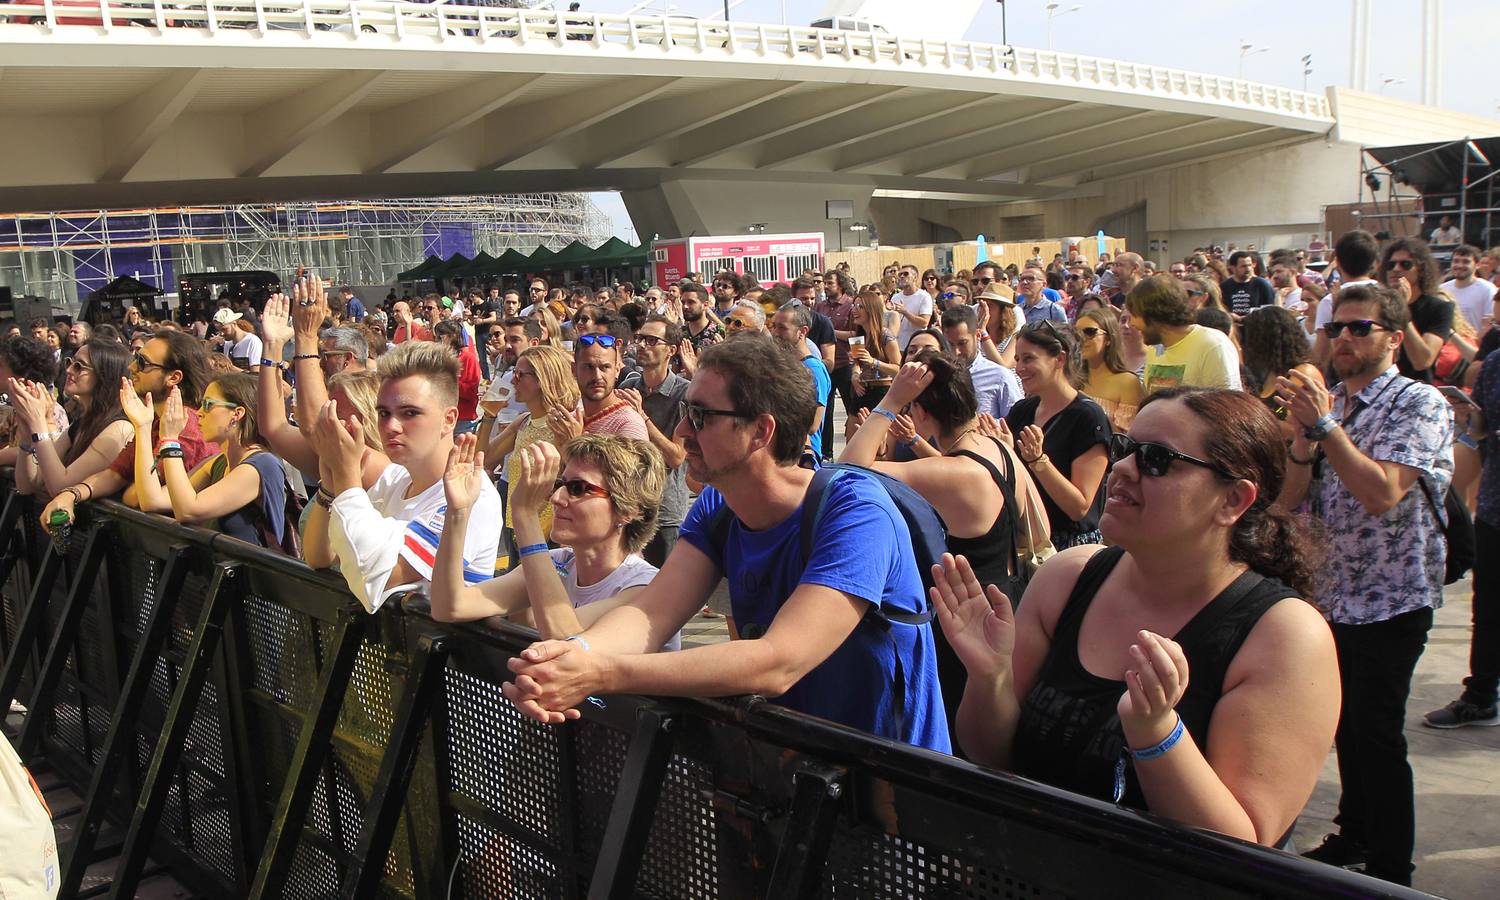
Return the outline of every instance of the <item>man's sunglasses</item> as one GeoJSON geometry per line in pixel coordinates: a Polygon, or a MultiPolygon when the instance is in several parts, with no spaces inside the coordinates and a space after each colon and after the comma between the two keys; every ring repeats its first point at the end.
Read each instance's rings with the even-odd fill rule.
{"type": "Polygon", "coordinates": [[[166,366],[151,361],[138,351],[132,355],[131,364],[140,370],[144,371],[155,368],[165,370],[166,366]]]}
{"type": "Polygon", "coordinates": [[[572,479],[563,479],[559,478],[553,483],[554,494],[558,489],[565,489],[570,499],[578,499],[588,496],[607,498],[611,495],[606,488],[593,484],[585,480],[576,478],[572,479]]]}
{"type": "Polygon", "coordinates": [[[726,417],[744,419],[753,419],[754,416],[736,411],[711,409],[686,401],[680,401],[679,407],[683,416],[695,432],[703,430],[707,419],[711,417],[726,417]]]}
{"type": "Polygon", "coordinates": [[[1351,336],[1358,338],[1367,337],[1373,330],[1390,330],[1374,320],[1356,320],[1351,322],[1330,321],[1324,325],[1325,332],[1330,340],[1336,339],[1347,329],[1351,336]]]}
{"type": "Polygon", "coordinates": [[[992,284],[995,279],[990,277],[984,277],[979,277],[971,278],[971,284],[984,285],[992,284]]]}
{"type": "Polygon", "coordinates": [[[1125,434],[1115,434],[1110,438],[1109,450],[1111,461],[1116,464],[1133,454],[1139,471],[1151,477],[1163,477],[1167,475],[1173,461],[1180,461],[1211,470],[1225,479],[1236,480],[1234,476],[1216,464],[1180,452],[1164,444],[1137,441],[1125,434]]]}
{"type": "Polygon", "coordinates": [[[613,335],[600,335],[590,334],[581,336],[577,339],[582,346],[588,346],[597,345],[604,348],[612,348],[616,346],[617,340],[613,335]]]}
{"type": "Polygon", "coordinates": [[[663,343],[666,339],[652,335],[636,335],[634,339],[636,343],[647,348],[651,348],[663,343]]]}

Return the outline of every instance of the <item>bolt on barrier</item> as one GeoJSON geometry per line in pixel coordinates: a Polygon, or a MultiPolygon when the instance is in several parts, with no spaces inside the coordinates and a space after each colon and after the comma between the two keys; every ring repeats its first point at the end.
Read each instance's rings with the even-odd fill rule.
{"type": "Polygon", "coordinates": [[[401,602],[366,616],[337,577],[231,538],[103,501],[86,504],[68,541],[54,541],[38,524],[39,503],[15,493],[7,479],[0,488],[0,704],[17,698],[30,709],[14,740],[27,764],[53,772],[83,799],[70,828],[59,836],[63,897],[77,896],[89,863],[115,858],[110,897],[129,897],[153,864],[204,896],[266,898],[477,897],[848,898],[1179,897],[1420,897],[1418,892],[1151,817],[800,715],[755,697],[710,702],[612,695],[566,726],[547,727],[521,717],[501,695],[507,660],[535,638],[526,628],[440,625],[401,602]]]}

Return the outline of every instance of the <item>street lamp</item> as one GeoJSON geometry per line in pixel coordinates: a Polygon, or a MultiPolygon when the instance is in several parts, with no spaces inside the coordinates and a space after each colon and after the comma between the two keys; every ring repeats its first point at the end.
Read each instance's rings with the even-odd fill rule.
{"type": "Polygon", "coordinates": [[[856,222],[849,225],[848,227],[850,231],[860,234],[859,243],[863,245],[863,240],[862,233],[868,230],[869,226],[863,223],[856,222]]]}
{"type": "Polygon", "coordinates": [[[1082,9],[1082,5],[1076,4],[1064,11],[1058,12],[1061,4],[1056,2],[1048,2],[1046,6],[1047,20],[1046,24],[1047,44],[1049,52],[1053,49],[1052,26],[1053,19],[1059,17],[1078,12],[1082,9]]]}
{"type": "Polygon", "coordinates": [[[1308,86],[1308,77],[1313,71],[1312,63],[1314,58],[1311,53],[1305,55],[1301,57],[1302,67],[1302,90],[1306,93],[1308,86]]]}
{"type": "Polygon", "coordinates": [[[1272,48],[1262,46],[1258,47],[1246,41],[1241,40],[1237,75],[1237,79],[1243,79],[1245,59],[1249,56],[1267,52],[1272,48]]]}

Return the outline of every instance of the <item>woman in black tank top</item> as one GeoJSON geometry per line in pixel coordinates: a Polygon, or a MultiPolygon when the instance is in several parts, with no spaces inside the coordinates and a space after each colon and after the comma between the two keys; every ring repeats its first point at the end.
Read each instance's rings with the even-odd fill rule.
{"type": "Polygon", "coordinates": [[[1034,578],[1016,615],[993,587],[985,593],[965,560],[949,561],[939,587],[938,618],[971,675],[953,734],[974,760],[1087,795],[1143,809],[1191,825],[1266,844],[1284,840],[1314,786],[1330,746],[1339,711],[1338,672],[1331,635],[1316,608],[1295,598],[1307,596],[1313,575],[1300,522],[1273,507],[1288,465],[1277,421],[1253,396],[1240,391],[1176,389],[1148,397],[1127,436],[1116,436],[1101,531],[1114,547],[1081,546],[1057,554],[1034,578]]]}
{"type": "MultiPolygon", "coordinates": [[[[884,399],[852,437],[839,461],[871,467],[907,483],[933,505],[948,527],[947,546],[952,553],[967,555],[972,567],[986,582],[1007,586],[1015,573],[1017,520],[1016,479],[1027,477],[1010,452],[997,440],[979,434],[977,401],[966,365],[955,356],[930,350],[915,355],[898,373],[884,399]],[[916,435],[932,435],[932,443],[917,442],[928,455],[903,463],[876,462],[876,456],[897,416],[909,416],[916,435]]],[[[939,677],[951,726],[964,691],[967,673],[938,627],[935,632],[939,677]]]]}

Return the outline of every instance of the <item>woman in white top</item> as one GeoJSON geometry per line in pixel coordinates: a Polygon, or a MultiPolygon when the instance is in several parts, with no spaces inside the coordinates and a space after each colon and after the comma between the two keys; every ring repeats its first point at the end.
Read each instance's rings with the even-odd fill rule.
{"type": "MultiPolygon", "coordinates": [[[[519,478],[513,485],[513,526],[522,563],[508,574],[475,584],[466,584],[461,567],[462,542],[450,538],[450,532],[462,533],[486,472],[473,435],[457,438],[444,478],[448,509],[433,568],[430,599],[433,617],[440,621],[468,621],[497,616],[514,616],[528,609],[542,639],[563,639],[579,633],[609,610],[632,599],[658,571],[638,555],[657,530],[659,508],[667,474],[660,454],[651,444],[616,435],[584,434],[570,441],[561,452],[543,440],[530,445],[520,452],[519,478]],[[554,512],[551,538],[561,549],[548,549],[537,508],[550,497],[554,512]]],[[[663,649],[679,649],[681,636],[674,636],[663,649]]]]}

